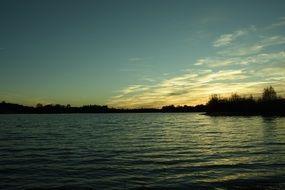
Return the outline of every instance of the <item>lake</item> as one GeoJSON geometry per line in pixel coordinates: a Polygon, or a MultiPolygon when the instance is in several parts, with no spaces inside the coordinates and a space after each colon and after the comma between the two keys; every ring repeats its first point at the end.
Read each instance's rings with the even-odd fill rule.
{"type": "Polygon", "coordinates": [[[128,114],[58,114],[0,115],[0,189],[218,189],[285,189],[285,117],[212,117],[196,113],[132,113],[128,114]]]}

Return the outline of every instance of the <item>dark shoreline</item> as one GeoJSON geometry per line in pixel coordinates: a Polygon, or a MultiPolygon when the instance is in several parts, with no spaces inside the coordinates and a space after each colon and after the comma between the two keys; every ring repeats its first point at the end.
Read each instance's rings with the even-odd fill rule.
{"type": "Polygon", "coordinates": [[[4,102],[0,103],[0,114],[73,114],[78,113],[82,114],[95,113],[101,114],[102,113],[200,113],[204,115],[211,116],[262,116],[275,117],[273,116],[281,117],[285,117],[285,105],[283,100],[276,100],[278,101],[264,102],[252,104],[233,104],[230,102],[215,102],[211,104],[204,105],[190,106],[176,106],[172,105],[168,106],[164,106],[161,108],[144,108],[128,109],[110,108],[107,106],[91,105],[87,105],[79,107],[73,107],[69,105],[58,105],[60,104],[52,105],[52,104],[43,106],[39,105],[35,107],[21,105],[12,103],[8,103],[4,102]]]}
{"type": "Polygon", "coordinates": [[[114,108],[110,108],[106,105],[100,106],[102,105],[86,105],[79,107],[75,107],[68,105],[53,104],[45,105],[40,104],[35,107],[22,105],[19,104],[2,102],[0,105],[0,114],[49,114],[72,113],[165,113],[174,112],[172,113],[179,112],[206,112],[206,105],[188,106],[187,105],[181,106],[176,106],[172,105],[168,106],[164,106],[161,108],[140,108],[126,109],[114,108]]]}
{"type": "Polygon", "coordinates": [[[253,96],[246,97],[235,94],[228,98],[223,98],[216,94],[212,95],[212,96],[206,104],[202,104],[194,106],[190,106],[186,105],[182,106],[167,105],[160,108],[111,108],[106,105],[85,105],[78,107],[71,106],[70,104],[65,105],[55,104],[50,104],[46,105],[38,104],[35,107],[22,105],[14,103],[7,103],[4,101],[0,102],[0,114],[49,114],[72,113],[180,113],[203,112],[209,116],[279,116],[285,116],[285,99],[277,95],[277,94],[272,86],[264,89],[262,97],[258,98],[253,98],[253,96]]]}

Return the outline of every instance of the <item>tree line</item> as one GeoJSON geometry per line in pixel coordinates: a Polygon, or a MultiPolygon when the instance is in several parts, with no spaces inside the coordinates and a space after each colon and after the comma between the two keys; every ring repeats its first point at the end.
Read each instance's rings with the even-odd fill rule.
{"type": "Polygon", "coordinates": [[[25,113],[37,113],[41,114],[60,113],[144,113],[167,112],[204,112],[209,115],[285,115],[285,101],[282,97],[278,97],[276,92],[273,87],[269,87],[264,89],[261,97],[256,99],[252,95],[247,97],[239,95],[235,93],[228,98],[222,97],[216,94],[212,95],[209,100],[205,105],[189,106],[185,105],[181,106],[168,105],[161,108],[143,108],[127,109],[111,108],[106,105],[86,105],[79,107],[75,107],[70,105],[50,104],[46,105],[38,104],[35,107],[31,106],[26,106],[18,104],[12,103],[8,103],[3,100],[0,104],[0,114],[25,113]]]}
{"type": "Polygon", "coordinates": [[[144,113],[167,112],[201,112],[206,111],[204,105],[192,106],[186,106],[188,105],[180,106],[176,106],[172,105],[168,106],[164,106],[161,108],[141,108],[127,109],[111,108],[106,105],[100,106],[102,105],[86,105],[79,107],[74,107],[69,105],[51,104],[46,105],[38,104],[35,107],[31,106],[26,106],[18,104],[12,103],[7,103],[3,100],[0,104],[0,114],[24,113],[41,113],[45,114],[52,113],[144,113]]]}
{"type": "Polygon", "coordinates": [[[255,100],[251,94],[249,97],[243,97],[235,93],[228,98],[222,97],[216,94],[212,95],[210,99],[206,105],[207,111],[206,111],[208,115],[272,115],[281,116],[281,115],[285,116],[285,99],[280,96],[277,96],[276,90],[271,86],[264,89],[261,97],[256,99],[255,100]]]}

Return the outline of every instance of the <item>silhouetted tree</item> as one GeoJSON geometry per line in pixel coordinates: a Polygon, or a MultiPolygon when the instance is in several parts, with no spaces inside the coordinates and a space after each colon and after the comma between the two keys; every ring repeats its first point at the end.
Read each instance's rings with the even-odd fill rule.
{"type": "Polygon", "coordinates": [[[230,98],[228,99],[233,102],[240,101],[242,99],[237,93],[233,93],[235,94],[232,94],[230,98]]]}
{"type": "Polygon", "coordinates": [[[269,101],[276,100],[277,98],[277,94],[273,87],[271,86],[269,87],[264,89],[262,96],[262,100],[265,101],[269,101]]]}
{"type": "Polygon", "coordinates": [[[36,108],[40,108],[39,109],[43,107],[43,105],[39,103],[36,105],[36,108]]]}

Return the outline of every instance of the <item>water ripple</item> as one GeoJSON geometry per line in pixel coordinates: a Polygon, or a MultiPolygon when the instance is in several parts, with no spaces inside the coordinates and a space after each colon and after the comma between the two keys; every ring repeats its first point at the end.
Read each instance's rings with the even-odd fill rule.
{"type": "Polygon", "coordinates": [[[265,119],[261,117],[213,117],[197,114],[179,114],[88,114],[32,115],[0,115],[0,189],[216,189],[285,189],[285,118],[279,118],[265,119]]]}

